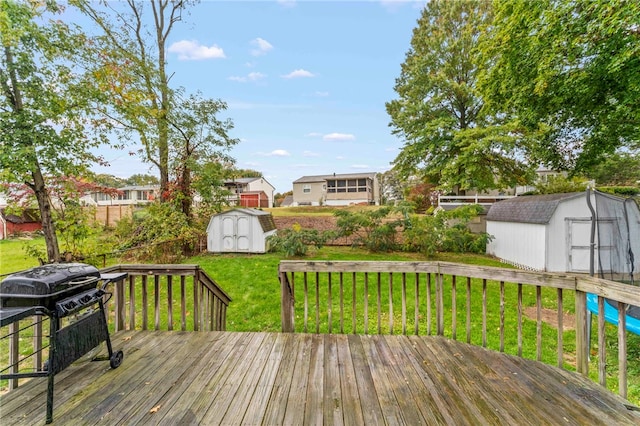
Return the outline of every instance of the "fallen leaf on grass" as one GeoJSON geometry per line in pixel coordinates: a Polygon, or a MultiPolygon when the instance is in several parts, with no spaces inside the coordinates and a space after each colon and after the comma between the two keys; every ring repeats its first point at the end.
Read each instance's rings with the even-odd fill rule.
{"type": "Polygon", "coordinates": [[[150,409],[149,413],[154,413],[158,412],[161,407],[161,405],[158,405],[156,406],[151,409],[150,409]]]}
{"type": "Polygon", "coordinates": [[[132,339],[132,336],[127,336],[121,339],[123,341],[128,341],[132,339]]]}

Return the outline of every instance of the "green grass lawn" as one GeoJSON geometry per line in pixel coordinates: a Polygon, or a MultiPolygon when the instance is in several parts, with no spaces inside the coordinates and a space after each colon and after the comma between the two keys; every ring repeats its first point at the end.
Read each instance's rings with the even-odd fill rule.
{"type": "Polygon", "coordinates": [[[36,266],[39,264],[38,260],[28,255],[25,249],[28,246],[44,247],[44,238],[36,238],[32,240],[28,239],[20,239],[0,240],[0,275],[4,275],[36,266]]]}

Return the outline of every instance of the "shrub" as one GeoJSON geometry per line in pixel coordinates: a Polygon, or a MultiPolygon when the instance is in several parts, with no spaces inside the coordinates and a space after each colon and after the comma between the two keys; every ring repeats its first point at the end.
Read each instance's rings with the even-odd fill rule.
{"type": "Polygon", "coordinates": [[[478,205],[462,206],[452,211],[439,211],[433,215],[419,216],[411,216],[410,220],[404,231],[405,241],[404,250],[421,252],[427,256],[432,256],[437,252],[446,251],[460,253],[485,253],[486,245],[492,238],[487,233],[473,234],[468,226],[469,222],[482,211],[482,207],[478,205]]]}
{"type": "Polygon", "coordinates": [[[116,236],[120,242],[119,250],[129,250],[133,257],[140,259],[167,262],[179,261],[180,257],[191,252],[196,246],[202,232],[200,227],[195,224],[190,223],[189,219],[172,203],[155,202],[148,205],[144,214],[139,214],[132,218],[125,218],[118,222],[115,232],[116,236]]]}
{"type": "Polygon", "coordinates": [[[334,213],[337,218],[337,224],[338,228],[337,237],[349,237],[354,236],[352,245],[356,246],[362,246],[373,252],[387,252],[395,250],[399,248],[399,244],[397,240],[398,231],[404,226],[404,219],[394,219],[388,216],[398,211],[390,206],[385,206],[378,209],[354,212],[350,212],[345,210],[341,210],[334,213]]]}
{"type": "Polygon", "coordinates": [[[272,235],[268,238],[269,252],[280,252],[284,253],[286,257],[305,256],[310,245],[320,249],[333,235],[330,231],[320,232],[314,229],[304,229],[297,223],[291,228],[279,230],[278,234],[272,235]]]}

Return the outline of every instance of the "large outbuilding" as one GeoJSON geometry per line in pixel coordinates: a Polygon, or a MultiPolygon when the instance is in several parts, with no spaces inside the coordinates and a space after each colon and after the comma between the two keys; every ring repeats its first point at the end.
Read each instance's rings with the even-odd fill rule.
{"type": "Polygon", "coordinates": [[[590,193],[591,204],[598,217],[597,230],[594,234],[594,273],[607,273],[615,269],[623,273],[640,269],[640,212],[635,201],[591,191],[531,196],[520,196],[493,204],[487,215],[487,233],[494,238],[487,246],[487,253],[495,256],[508,263],[524,268],[540,271],[582,273],[591,273],[592,214],[586,195],[590,193]]]}
{"type": "Polygon", "coordinates": [[[207,228],[207,248],[209,252],[219,252],[264,253],[268,250],[267,238],[276,233],[276,226],[271,214],[257,209],[238,208],[217,214],[211,218],[207,228]]]}

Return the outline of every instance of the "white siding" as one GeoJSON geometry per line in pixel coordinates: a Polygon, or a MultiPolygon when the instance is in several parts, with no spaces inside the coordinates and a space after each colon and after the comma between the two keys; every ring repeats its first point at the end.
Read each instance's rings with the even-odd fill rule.
{"type": "Polygon", "coordinates": [[[520,267],[528,268],[536,270],[545,270],[546,236],[546,229],[545,225],[535,224],[491,221],[487,221],[487,233],[493,236],[493,240],[487,245],[487,253],[520,267]]]}
{"type": "Polygon", "coordinates": [[[246,186],[249,191],[263,191],[267,195],[269,207],[274,207],[274,194],[275,188],[267,181],[263,178],[259,178],[251,182],[246,186]]]}
{"type": "Polygon", "coordinates": [[[276,229],[265,233],[262,229],[258,217],[239,210],[233,210],[216,215],[212,217],[207,228],[207,250],[210,252],[233,252],[256,253],[265,253],[267,250],[267,238],[271,235],[276,234],[276,229]]]}

